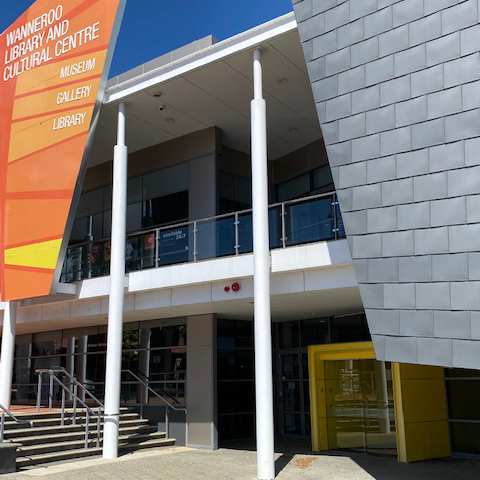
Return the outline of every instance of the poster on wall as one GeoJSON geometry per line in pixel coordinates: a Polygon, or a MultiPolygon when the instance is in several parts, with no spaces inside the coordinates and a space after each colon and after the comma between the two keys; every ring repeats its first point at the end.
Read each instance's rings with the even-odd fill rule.
{"type": "Polygon", "coordinates": [[[56,291],[80,193],[114,48],[125,6],[126,0],[38,0],[0,36],[0,301],[6,301],[48,295],[56,291]]]}

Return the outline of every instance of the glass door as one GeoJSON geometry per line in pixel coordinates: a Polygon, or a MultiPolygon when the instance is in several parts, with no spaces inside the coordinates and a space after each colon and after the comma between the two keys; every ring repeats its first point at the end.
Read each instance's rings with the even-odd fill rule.
{"type": "Polygon", "coordinates": [[[286,353],[280,353],[277,357],[277,373],[276,384],[278,431],[280,436],[303,438],[310,436],[309,393],[308,368],[308,358],[306,353],[297,350],[286,353]]]}
{"type": "Polygon", "coordinates": [[[374,360],[359,360],[338,360],[325,362],[326,394],[327,413],[329,433],[336,441],[336,447],[340,449],[347,449],[384,454],[396,454],[396,443],[391,364],[374,360]]]}

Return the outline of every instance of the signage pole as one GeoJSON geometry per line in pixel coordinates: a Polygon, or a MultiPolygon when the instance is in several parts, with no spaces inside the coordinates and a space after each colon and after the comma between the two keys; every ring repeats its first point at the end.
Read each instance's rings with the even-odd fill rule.
{"type": "Polygon", "coordinates": [[[0,405],[8,409],[11,404],[12,378],[13,376],[14,356],[15,342],[16,320],[16,314],[17,306],[15,301],[5,303],[4,315],[2,331],[0,369],[0,405]]]}
{"type": "Polygon", "coordinates": [[[125,279],[126,212],[127,196],[127,174],[128,150],[125,144],[125,104],[121,103],[119,107],[117,144],[114,148],[114,161],[112,211],[111,253],[110,268],[110,289],[108,323],[105,387],[105,416],[103,454],[103,458],[118,458],[119,418],[120,409],[121,375],[123,330],[123,314],[125,279]]]}
{"type": "Polygon", "coordinates": [[[251,134],[252,180],[253,235],[254,269],[254,321],[255,357],[256,424],[257,458],[257,479],[262,480],[271,480],[275,478],[274,457],[273,387],[272,382],[272,350],[270,296],[270,264],[268,214],[267,136],[266,123],[266,103],[263,98],[262,77],[261,50],[257,48],[254,52],[253,68],[254,72],[254,98],[251,103],[251,134]]]}

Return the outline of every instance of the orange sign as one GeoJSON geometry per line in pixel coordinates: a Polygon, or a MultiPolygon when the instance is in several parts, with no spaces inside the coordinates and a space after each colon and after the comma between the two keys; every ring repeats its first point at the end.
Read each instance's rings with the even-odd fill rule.
{"type": "Polygon", "coordinates": [[[97,120],[114,46],[125,7],[125,0],[37,0],[16,22],[0,35],[0,300],[5,301],[48,295],[55,292],[80,195],[95,124],[97,120]]]}

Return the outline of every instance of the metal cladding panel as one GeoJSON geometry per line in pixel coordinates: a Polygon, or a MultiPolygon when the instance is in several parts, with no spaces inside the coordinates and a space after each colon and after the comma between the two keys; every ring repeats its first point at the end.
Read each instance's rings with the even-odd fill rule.
{"type": "Polygon", "coordinates": [[[480,0],[336,0],[292,0],[319,117],[363,301],[378,358],[391,361],[471,368],[480,366],[479,311],[480,189],[480,0]]]}
{"type": "Polygon", "coordinates": [[[42,296],[55,293],[79,197],[115,43],[125,6],[125,0],[38,0],[0,36],[0,300],[5,301],[42,296]]]}

